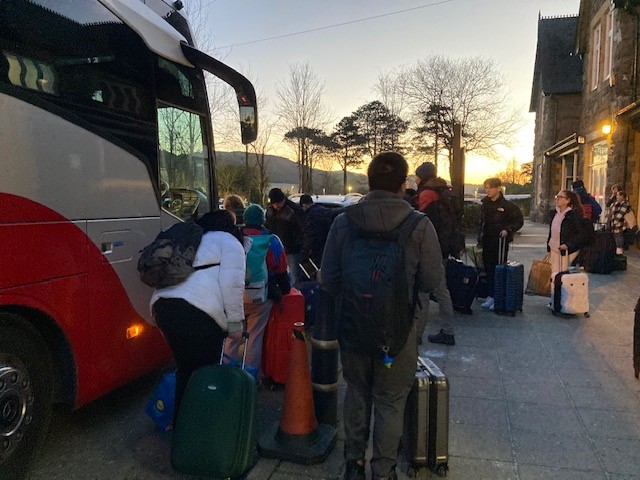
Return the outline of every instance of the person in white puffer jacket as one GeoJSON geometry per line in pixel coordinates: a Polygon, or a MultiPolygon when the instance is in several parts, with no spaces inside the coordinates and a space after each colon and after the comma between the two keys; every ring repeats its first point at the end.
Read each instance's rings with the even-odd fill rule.
{"type": "Polygon", "coordinates": [[[205,230],[193,263],[194,267],[213,264],[217,265],[195,271],[183,282],[177,285],[155,290],[150,301],[153,321],[160,328],[172,351],[177,365],[174,419],[177,414],[188,381],[192,373],[200,367],[219,363],[224,338],[228,334],[231,338],[241,339],[244,317],[243,299],[246,262],[241,233],[234,224],[232,216],[226,211],[220,210],[205,214],[197,223],[205,230]]]}

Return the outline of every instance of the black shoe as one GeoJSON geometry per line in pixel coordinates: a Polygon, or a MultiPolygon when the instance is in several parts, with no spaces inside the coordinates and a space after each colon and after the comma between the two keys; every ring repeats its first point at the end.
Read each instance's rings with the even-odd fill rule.
{"type": "Polygon", "coordinates": [[[347,460],[345,472],[342,480],[365,480],[365,464],[364,460],[347,460]]]}
{"type": "Polygon", "coordinates": [[[438,343],[453,346],[455,345],[455,339],[454,335],[447,334],[441,329],[438,334],[432,335],[428,335],[427,340],[432,343],[438,343]]]}

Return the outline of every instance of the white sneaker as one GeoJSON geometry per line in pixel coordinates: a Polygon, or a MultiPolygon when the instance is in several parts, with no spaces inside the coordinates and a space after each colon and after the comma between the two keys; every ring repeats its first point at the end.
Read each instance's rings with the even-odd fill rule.
{"type": "Polygon", "coordinates": [[[494,304],[494,298],[492,297],[487,297],[487,298],[484,303],[481,304],[481,307],[484,308],[489,308],[493,306],[494,304]]]}
{"type": "Polygon", "coordinates": [[[493,303],[487,308],[491,311],[494,311],[495,309],[495,304],[493,303]]]}

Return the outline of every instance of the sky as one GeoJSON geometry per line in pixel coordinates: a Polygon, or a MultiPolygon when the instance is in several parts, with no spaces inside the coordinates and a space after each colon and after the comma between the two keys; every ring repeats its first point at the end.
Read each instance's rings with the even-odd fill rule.
{"type": "Polygon", "coordinates": [[[372,89],[378,75],[411,65],[431,55],[445,55],[453,58],[482,56],[494,59],[501,67],[513,107],[520,110],[526,122],[518,135],[513,150],[505,150],[499,161],[468,155],[466,173],[467,183],[478,182],[504,168],[504,163],[514,157],[520,162],[532,161],[534,114],[528,113],[536,48],[538,17],[577,15],[580,0],[326,0],[319,2],[304,0],[201,0],[218,57],[236,70],[251,72],[251,78],[273,106],[277,81],[287,81],[290,63],[307,61],[325,85],[324,101],[335,116],[335,123],[363,104],[376,99],[372,89]],[[318,29],[312,32],[242,45],[237,44],[304,31],[318,29]],[[333,28],[324,27],[347,22],[354,22],[333,28]],[[407,9],[413,9],[403,13],[385,15],[407,9]],[[381,15],[385,16],[362,21],[358,20],[381,15]]]}

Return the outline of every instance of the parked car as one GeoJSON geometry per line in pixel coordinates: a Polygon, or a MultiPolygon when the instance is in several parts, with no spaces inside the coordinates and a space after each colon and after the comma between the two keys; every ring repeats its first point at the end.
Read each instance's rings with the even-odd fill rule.
{"type": "MultiPolygon", "coordinates": [[[[315,204],[316,203],[331,208],[345,207],[359,202],[363,195],[359,193],[349,193],[345,195],[311,195],[315,204]]],[[[290,200],[298,204],[302,195],[303,194],[295,194],[288,197],[290,200]]]]}

